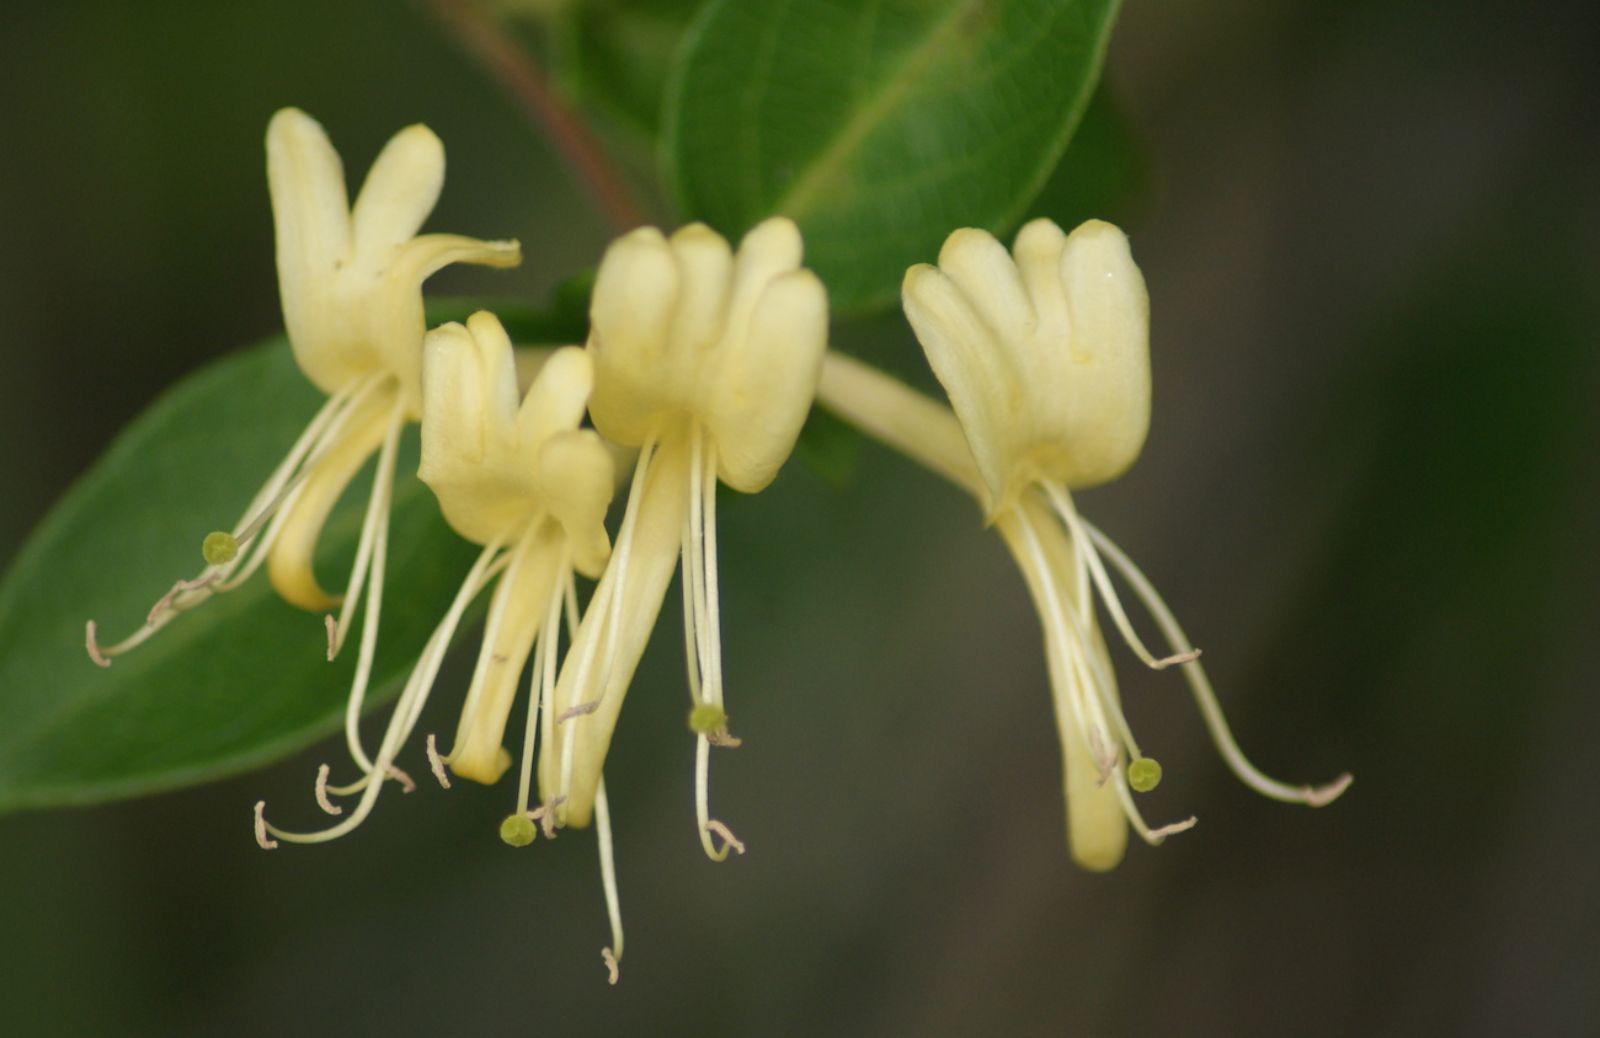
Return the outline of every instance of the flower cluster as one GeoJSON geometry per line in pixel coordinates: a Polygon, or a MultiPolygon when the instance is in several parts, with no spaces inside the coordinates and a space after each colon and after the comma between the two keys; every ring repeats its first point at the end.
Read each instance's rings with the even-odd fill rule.
{"type": "Polygon", "coordinates": [[[415,785],[397,766],[469,604],[493,587],[479,656],[448,753],[429,734],[425,744],[431,770],[447,789],[453,776],[493,785],[513,766],[503,742],[524,672],[533,663],[515,809],[500,825],[504,842],[521,847],[565,827],[597,826],[613,940],[603,953],[615,983],[622,942],[603,769],[619,710],[680,559],[685,610],[690,732],[696,740],[697,832],[708,856],[719,861],[745,846],[708,808],[709,749],[740,745],[730,731],[722,681],[715,508],[717,483],[751,494],[769,485],[791,452],[812,402],[826,344],[827,306],[823,284],[801,265],[801,235],[790,220],[771,219],[751,230],[737,249],[703,224],[665,235],[645,227],[613,243],[600,264],[593,296],[589,342],[548,352],[524,392],[515,347],[494,314],[426,330],[421,287],[427,276],[453,261],[509,266],[520,260],[518,244],[417,232],[443,187],[443,147],[424,126],[405,129],[383,149],[353,207],[347,204],[342,166],[320,125],[298,110],[283,110],[268,126],[267,151],[285,326],[301,371],[330,398],[234,527],[204,539],[205,569],[159,599],[142,628],[120,643],[102,647],[92,620],[85,631],[88,653],[102,667],[210,597],[238,586],[264,563],[274,587],[289,604],[326,615],[329,660],[339,652],[364,593],[363,636],[344,721],[354,780],[330,785],[331,765],[318,768],[314,800],[338,821],[323,829],[293,830],[268,822],[264,802],[255,805],[255,837],[263,848],[336,839],[367,819],[388,780],[415,785]],[[421,479],[432,488],[452,529],[483,548],[414,666],[375,750],[364,745],[359,726],[377,646],[398,438],[409,421],[421,422],[421,479]],[[376,452],[380,461],[345,595],[324,592],[311,569],[322,527],[354,476],[376,452]],[[617,485],[619,461],[632,466],[631,484],[613,547],[604,522],[617,485]],[[576,576],[599,582],[581,611],[576,576]]]}
{"type": "Polygon", "coordinates": [[[904,310],[950,398],[954,412],[847,358],[826,354],[828,311],[824,285],[803,265],[800,231],[783,217],[758,224],[736,248],[706,226],[635,230],[609,245],[596,274],[587,343],[538,353],[536,374],[491,312],[427,330],[420,286],[431,273],[456,261],[506,267],[519,261],[518,244],[417,232],[441,191],[445,158],[437,137],[419,125],[400,132],[378,157],[353,207],[347,203],[342,165],[320,126],[298,110],[283,110],[269,124],[267,152],[285,326],[300,369],[329,399],[233,527],[204,539],[205,568],[158,599],[145,626],[120,643],[102,647],[90,621],[86,648],[101,667],[262,566],[287,603],[326,614],[329,660],[339,653],[364,595],[366,608],[344,730],[354,778],[332,785],[330,764],[317,771],[315,802],[338,820],[321,829],[283,829],[255,804],[255,836],[262,847],[331,841],[364,822],[389,780],[414,785],[398,766],[470,603],[490,594],[481,646],[449,749],[426,735],[426,760],[442,787],[459,778],[493,785],[517,764],[516,806],[499,827],[504,842],[523,847],[567,827],[596,826],[612,941],[602,952],[614,984],[623,944],[603,766],[620,710],[676,570],[683,595],[690,731],[695,739],[696,831],[706,854],[717,862],[745,847],[708,806],[710,749],[740,745],[730,729],[722,672],[716,519],[717,484],[750,494],[769,486],[791,453],[814,398],[970,489],[1016,559],[1040,613],[1062,744],[1071,852],[1087,868],[1108,869],[1122,857],[1129,826],[1153,844],[1194,822],[1147,826],[1131,795],[1154,787],[1161,768],[1139,749],[1122,709],[1096,605],[1149,667],[1182,666],[1227,761],[1251,786],[1279,799],[1326,804],[1349,780],[1318,789],[1286,786],[1255,772],[1232,741],[1194,650],[1141,572],[1075,509],[1070,491],[1112,479],[1132,463],[1144,441],[1149,411],[1148,298],[1121,231],[1094,221],[1067,235],[1046,220],[1024,227],[1011,254],[984,231],[957,230],[934,266],[913,266],[904,279],[904,310]],[[420,478],[433,490],[449,526],[481,550],[411,671],[376,748],[364,743],[359,725],[377,647],[398,438],[410,421],[421,422],[420,478]],[[356,473],[375,454],[378,468],[344,595],[324,592],[311,567],[323,525],[356,473]],[[1173,647],[1159,658],[1136,635],[1111,579],[1108,562],[1149,608],[1173,647]],[[504,745],[525,671],[529,674],[525,723],[514,753],[504,745]],[[629,484],[613,542],[605,519],[621,482],[629,484]],[[578,576],[596,583],[581,607],[578,576]]]}

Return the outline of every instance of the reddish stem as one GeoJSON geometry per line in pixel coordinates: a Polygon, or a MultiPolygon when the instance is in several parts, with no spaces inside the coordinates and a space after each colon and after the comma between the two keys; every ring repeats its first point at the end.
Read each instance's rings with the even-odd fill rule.
{"type": "Polygon", "coordinates": [[[554,146],[582,187],[590,194],[616,232],[627,231],[646,222],[643,209],[583,121],[558,97],[532,55],[508,36],[498,23],[472,0],[428,0],[437,18],[540,128],[554,146]]]}

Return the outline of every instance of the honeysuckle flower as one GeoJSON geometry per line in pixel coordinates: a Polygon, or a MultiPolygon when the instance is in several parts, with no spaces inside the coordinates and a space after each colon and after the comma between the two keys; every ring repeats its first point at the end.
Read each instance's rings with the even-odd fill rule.
{"type": "MultiPolygon", "coordinates": [[[[421,390],[422,454],[419,475],[434,491],[453,530],[484,548],[421,655],[398,700],[376,755],[367,759],[353,733],[349,739],[364,774],[348,786],[327,788],[327,765],[318,772],[318,801],[333,814],[344,811],[327,796],[363,794],[352,814],[324,831],[290,832],[265,822],[264,803],[257,805],[257,837],[267,847],[277,839],[306,843],[329,841],[361,824],[375,805],[382,781],[416,724],[460,620],[471,601],[498,578],[488,611],[483,641],[451,750],[441,757],[428,737],[429,761],[443,786],[450,785],[445,767],[458,776],[493,785],[509,767],[513,757],[502,744],[521,675],[531,653],[533,662],[527,725],[521,739],[521,766],[516,809],[501,826],[502,838],[516,846],[533,841],[536,821],[551,825],[548,805],[529,808],[535,737],[550,739],[552,698],[564,601],[575,611],[574,572],[598,578],[611,551],[603,520],[615,487],[613,458],[594,431],[579,428],[593,383],[593,361],[581,347],[564,347],[551,354],[520,401],[512,343],[494,315],[479,311],[463,325],[447,324],[427,333],[421,390]]],[[[614,929],[612,954],[621,956],[621,938],[602,781],[596,789],[596,812],[600,817],[603,875],[614,929]]],[[[348,721],[352,728],[359,716],[360,699],[353,693],[348,721]]]]}
{"type": "Polygon", "coordinates": [[[592,298],[588,351],[596,367],[591,419],[608,441],[640,450],[612,559],[595,591],[560,673],[555,692],[556,737],[544,740],[540,758],[540,788],[564,825],[585,826],[596,808],[602,766],[623,699],[681,557],[691,726],[696,736],[696,817],[703,850],[716,861],[743,847],[708,810],[709,747],[737,744],[728,731],[721,667],[715,508],[717,482],[749,494],[767,487],[791,452],[811,403],[826,339],[826,291],[813,273],[801,267],[802,243],[795,224],[779,217],[750,230],[735,255],[725,240],[703,224],[686,226],[667,238],[651,227],[633,231],[611,244],[599,268],[592,298]]]}
{"type": "MultiPolygon", "coordinates": [[[[285,326],[298,367],[329,398],[230,531],[212,533],[201,547],[206,566],[194,579],[179,581],[152,609],[143,628],[115,646],[99,647],[93,620],[85,638],[91,658],[101,665],[141,643],[182,612],[240,584],[265,563],[273,586],[288,602],[311,611],[341,607],[337,620],[327,617],[330,660],[339,652],[364,592],[368,597],[356,682],[363,689],[370,671],[379,619],[395,461],[401,428],[420,414],[422,346],[425,324],[421,285],[430,275],[453,262],[509,267],[520,262],[520,246],[515,241],[485,241],[449,234],[416,234],[437,200],[444,178],[444,151],[438,138],[424,126],[413,125],[394,136],[377,158],[353,206],[347,200],[343,165],[321,126],[307,114],[288,107],[272,116],[265,141],[276,239],[276,260],[285,326]],[[376,451],[379,460],[355,559],[342,597],[322,591],[311,565],[324,522],[354,476],[376,451]]],[[[352,750],[358,761],[366,759],[352,737],[352,750]]]]}
{"type": "Polygon", "coordinates": [[[1095,870],[1111,869],[1124,854],[1128,826],[1153,845],[1193,824],[1194,818],[1154,829],[1144,822],[1132,796],[1159,783],[1161,767],[1142,752],[1123,712],[1111,663],[1098,625],[1096,597],[1131,650],[1152,669],[1180,665],[1227,766],[1250,787],[1274,799],[1320,806],[1336,798],[1351,782],[1348,774],[1324,787],[1293,786],[1269,778],[1250,764],[1234,741],[1194,647],[1148,580],[1106,536],[1078,514],[1070,493],[1112,479],[1131,466],[1144,443],[1149,417],[1148,295],[1123,233],[1111,224],[1091,220],[1068,235],[1047,219],[1024,226],[1011,253],[983,230],[959,229],[946,240],[937,267],[916,265],[902,283],[904,310],[954,408],[954,414],[848,358],[829,357],[818,399],[969,489],[1016,559],[1041,618],[1061,743],[1070,850],[1078,863],[1095,870]],[[1129,620],[1106,566],[1108,560],[1144,604],[1171,645],[1172,654],[1159,658],[1146,647],[1129,620]]]}

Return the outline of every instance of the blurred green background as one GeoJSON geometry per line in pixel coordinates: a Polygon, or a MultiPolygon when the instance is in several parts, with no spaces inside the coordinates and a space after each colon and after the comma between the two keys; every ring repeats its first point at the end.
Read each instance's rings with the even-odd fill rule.
{"type": "MultiPolygon", "coordinates": [[[[1600,393],[1600,28],[1590,4],[1317,3],[1131,3],[1113,39],[1106,81],[1149,166],[1128,226],[1154,298],[1155,423],[1141,464],[1080,504],[1146,567],[1203,649],[1241,741],[1263,767],[1293,780],[1356,773],[1347,798],[1318,813],[1264,802],[1230,780],[1177,679],[1121,666],[1135,728],[1167,769],[1151,817],[1198,814],[1199,828],[1100,877],[1077,872],[1065,854],[1058,759],[1037,622],[1012,565],[959,493],[872,445],[842,490],[797,465],[759,498],[728,499],[721,516],[729,703],[746,747],[719,760],[713,797],[751,852],[720,867],[704,860],[695,838],[676,611],[670,604],[621,722],[609,769],[628,945],[620,986],[608,989],[597,951],[607,939],[592,836],[577,832],[515,852],[495,837],[508,793],[474,788],[390,798],[360,832],[329,846],[260,853],[248,834],[253,801],[305,802],[324,746],[264,771],[195,790],[100,808],[0,817],[0,1033],[71,1035],[646,1033],[725,1034],[1591,1034],[1600,1028],[1600,905],[1592,891],[1600,834],[1585,736],[1600,729],[1595,679],[1600,393]]],[[[354,174],[402,124],[426,121],[446,140],[452,170],[432,227],[523,240],[528,262],[514,273],[446,272],[431,291],[537,298],[604,247],[605,223],[522,116],[417,6],[391,3],[106,3],[6,4],[0,23],[0,473],[0,563],[127,419],[188,370],[279,328],[260,137],[273,109],[295,103],[323,120],[354,174]]],[[[885,320],[869,352],[909,363],[905,332],[885,320]]],[[[422,730],[449,725],[455,679],[422,730]]]]}

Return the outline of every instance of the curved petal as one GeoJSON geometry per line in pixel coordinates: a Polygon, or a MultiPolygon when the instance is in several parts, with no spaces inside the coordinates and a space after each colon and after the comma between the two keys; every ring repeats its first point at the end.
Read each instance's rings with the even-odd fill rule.
{"type": "Polygon", "coordinates": [[[1071,486],[1082,487],[1104,482],[1124,472],[1138,456],[1148,431],[1150,403],[1149,302],[1145,282],[1131,256],[1126,236],[1116,226],[1091,220],[1069,234],[1060,261],[1061,280],[1068,299],[1074,381],[1070,409],[1063,409],[1062,420],[1070,425],[1073,442],[1061,444],[1069,461],[1057,474],[1071,486]]]}
{"type": "Polygon", "coordinates": [[[972,228],[962,228],[950,234],[941,248],[938,267],[960,290],[977,316],[990,328],[1003,351],[997,359],[1013,366],[1014,374],[1021,374],[1018,355],[1037,323],[1035,315],[1016,264],[1003,245],[987,232],[972,228]]]}
{"type": "Polygon", "coordinates": [[[414,289],[443,267],[458,263],[466,263],[501,268],[515,267],[521,263],[520,243],[515,240],[484,240],[455,234],[429,234],[413,238],[400,246],[392,268],[384,273],[395,278],[404,286],[414,289]]]}
{"type": "Polygon", "coordinates": [[[354,248],[357,255],[370,256],[384,249],[403,244],[413,238],[435,206],[443,185],[445,172],[445,152],[439,138],[425,126],[418,124],[403,129],[390,140],[374,162],[356,199],[351,215],[354,248]]]}
{"type": "Polygon", "coordinates": [[[1060,274],[1060,260],[1067,236],[1053,220],[1041,218],[1029,222],[1018,232],[1013,249],[1016,264],[1038,322],[1038,334],[1044,341],[1064,341],[1070,334],[1066,295],[1060,274]]]}
{"type": "Polygon", "coordinates": [[[724,362],[708,422],[716,438],[718,475],[730,486],[744,492],[757,492],[770,483],[791,453],[814,397],[827,341],[828,320],[826,292],[820,280],[809,270],[795,270],[772,279],[754,306],[746,337],[724,362]]]}
{"type": "Polygon", "coordinates": [[[590,334],[587,347],[595,366],[595,386],[589,409],[596,427],[612,442],[638,448],[651,433],[658,413],[648,381],[661,368],[666,329],[678,297],[680,282],[677,264],[666,241],[658,230],[648,227],[635,230],[613,242],[606,251],[597,274],[590,307],[590,334]]]}
{"type": "Polygon", "coordinates": [[[543,442],[538,455],[539,490],[542,501],[566,532],[575,569],[591,578],[599,577],[610,555],[610,543],[603,523],[614,492],[616,473],[611,455],[595,431],[574,429],[555,434],[543,442]]]}
{"type": "Polygon", "coordinates": [[[1011,384],[1011,370],[1000,358],[1001,347],[987,325],[973,311],[964,294],[937,268],[919,264],[907,270],[902,289],[903,307],[935,373],[947,393],[971,444],[972,452],[996,503],[1005,498],[1012,460],[1012,441],[1005,433],[1024,406],[1017,387],[1011,384]]]}
{"type": "Polygon", "coordinates": [[[557,433],[577,429],[581,424],[594,383],[594,370],[592,358],[583,348],[567,346],[557,349],[551,353],[527,392],[516,418],[519,441],[527,447],[535,447],[557,433]]]}
{"type": "Polygon", "coordinates": [[[563,578],[561,540],[551,527],[530,530],[516,549],[493,597],[485,628],[484,640],[458,726],[455,742],[449,756],[452,773],[487,785],[497,782],[509,765],[512,757],[502,744],[509,714],[516,700],[521,674],[540,630],[556,583],[563,578]]]}
{"type": "Polygon", "coordinates": [[[480,416],[483,412],[481,363],[470,332],[462,324],[451,322],[429,331],[424,340],[420,478],[431,486],[437,481],[457,477],[461,469],[481,462],[487,450],[480,416]]]}
{"type": "Polygon", "coordinates": [[[735,335],[743,335],[756,303],[773,279],[786,272],[798,269],[802,259],[803,247],[799,231],[793,221],[783,217],[773,217],[752,228],[741,241],[734,263],[732,295],[727,320],[727,327],[735,335]]]}
{"type": "Polygon", "coordinates": [[[274,219],[278,271],[285,299],[298,298],[307,279],[329,275],[348,250],[350,233],[348,204],[342,163],[321,125],[306,113],[292,107],[276,112],[269,123],[266,139],[269,189],[274,219]]]}
{"type": "Polygon", "coordinates": [[[679,292],[668,338],[672,367],[681,371],[695,366],[700,356],[711,349],[722,337],[727,317],[733,258],[728,242],[705,224],[695,223],[678,229],[669,240],[679,276],[679,292]]]}
{"type": "Polygon", "coordinates": [[[324,591],[316,580],[313,567],[317,543],[330,512],[363,464],[379,449],[391,424],[395,400],[391,393],[374,393],[360,408],[337,439],[314,462],[310,472],[292,500],[279,536],[271,549],[267,563],[270,581],[279,594],[291,604],[313,612],[334,608],[340,600],[324,591]]]}

